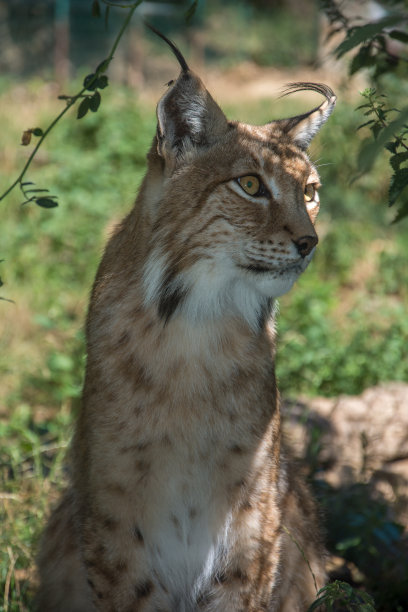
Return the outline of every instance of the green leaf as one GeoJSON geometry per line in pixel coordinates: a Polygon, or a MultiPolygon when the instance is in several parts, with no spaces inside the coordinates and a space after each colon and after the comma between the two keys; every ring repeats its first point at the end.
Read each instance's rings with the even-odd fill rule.
{"type": "Polygon", "coordinates": [[[392,156],[391,157],[389,161],[391,166],[395,172],[399,170],[401,163],[408,160],[408,152],[403,152],[401,153],[397,153],[392,156]]]}
{"type": "Polygon", "coordinates": [[[89,97],[85,97],[81,102],[78,108],[77,117],[77,119],[80,119],[84,117],[87,113],[90,108],[90,99],[89,97]]]}
{"type": "Polygon", "coordinates": [[[108,58],[104,60],[97,66],[95,73],[96,72],[102,73],[106,71],[109,66],[111,60],[108,58]]]}
{"type": "Polygon", "coordinates": [[[327,601],[327,596],[328,595],[324,594],[314,601],[308,609],[307,612],[312,612],[317,609],[324,603],[327,601]]]}
{"type": "Polygon", "coordinates": [[[393,219],[392,224],[394,224],[402,220],[403,218],[408,217],[408,199],[406,199],[398,210],[396,217],[393,219]]]}
{"type": "Polygon", "coordinates": [[[404,43],[408,43],[408,33],[398,30],[393,30],[388,32],[387,31],[388,36],[392,38],[400,41],[404,43]]]}
{"type": "Polygon", "coordinates": [[[95,17],[99,18],[101,15],[100,7],[99,2],[98,0],[93,0],[92,7],[92,16],[95,17]]]}
{"type": "Polygon", "coordinates": [[[353,587],[348,583],[342,582],[340,586],[341,586],[341,590],[346,593],[346,594],[349,598],[353,597],[354,593],[353,587]]]}
{"type": "Polygon", "coordinates": [[[386,144],[395,138],[395,136],[404,125],[408,118],[408,107],[404,107],[400,112],[396,119],[389,123],[388,126],[381,130],[376,139],[376,140],[367,139],[363,142],[358,155],[358,167],[361,172],[368,172],[374,164],[375,160],[386,144]]]}
{"type": "Polygon", "coordinates": [[[376,62],[375,57],[371,53],[371,47],[368,45],[363,45],[358,52],[352,59],[349,66],[349,71],[350,75],[355,74],[359,70],[366,68],[372,67],[376,62]]]}
{"type": "Polygon", "coordinates": [[[391,178],[389,190],[389,206],[393,205],[401,193],[408,185],[408,168],[398,169],[391,178]]]}
{"type": "Polygon", "coordinates": [[[95,73],[91,73],[84,78],[83,85],[88,91],[94,91],[96,88],[97,79],[95,79],[95,73]]]}
{"type": "Polygon", "coordinates": [[[374,120],[372,120],[374,119],[370,120],[358,126],[357,129],[358,130],[362,128],[372,124],[373,122],[374,124],[374,120]]]}
{"type": "Polygon", "coordinates": [[[97,88],[102,89],[106,88],[107,87],[109,83],[108,81],[108,77],[106,75],[102,75],[97,79],[96,86],[97,88]]]}
{"type": "Polygon", "coordinates": [[[25,190],[25,193],[32,193],[47,192],[50,190],[46,189],[39,189],[35,188],[33,189],[29,189],[25,190]]]}
{"type": "Polygon", "coordinates": [[[38,198],[34,201],[38,206],[46,208],[53,208],[58,206],[58,203],[54,200],[50,198],[42,197],[44,198],[38,198]]]}
{"type": "Polygon", "coordinates": [[[351,537],[337,543],[335,548],[339,551],[343,551],[353,547],[358,546],[361,542],[361,537],[359,536],[354,536],[356,537],[351,537]]]}
{"type": "Polygon", "coordinates": [[[396,140],[394,141],[390,141],[384,145],[384,148],[393,154],[395,154],[397,153],[398,145],[398,141],[396,140]]]}
{"type": "Polygon", "coordinates": [[[377,140],[378,136],[384,128],[383,127],[380,123],[378,123],[374,122],[374,123],[371,128],[370,128],[373,134],[375,140],[377,140]]]}
{"type": "Polygon", "coordinates": [[[98,109],[100,105],[101,101],[101,96],[99,92],[95,90],[95,92],[89,101],[89,105],[90,109],[92,112],[96,112],[98,109]]]}
{"type": "Polygon", "coordinates": [[[198,0],[194,0],[185,13],[185,20],[188,22],[186,23],[190,22],[194,15],[197,9],[198,4],[198,0]]]}
{"type": "Polygon", "coordinates": [[[337,57],[340,57],[358,45],[373,38],[383,31],[384,29],[397,24],[401,22],[401,15],[394,15],[392,16],[388,16],[373,23],[369,23],[362,26],[356,26],[348,30],[346,38],[335,50],[337,57]]]}
{"type": "Polygon", "coordinates": [[[43,136],[44,133],[42,129],[37,127],[32,130],[33,135],[39,137],[43,136]]]}

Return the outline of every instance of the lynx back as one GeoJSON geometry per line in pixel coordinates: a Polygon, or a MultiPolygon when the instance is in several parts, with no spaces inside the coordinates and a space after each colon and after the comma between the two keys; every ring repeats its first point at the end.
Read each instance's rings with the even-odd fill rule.
{"type": "Polygon", "coordinates": [[[148,155],[148,169],[135,205],[109,241],[94,283],[87,323],[87,366],[82,409],[72,444],[72,482],[46,528],[39,557],[41,583],[37,600],[40,612],[193,612],[306,611],[325,579],[318,525],[309,491],[294,474],[281,443],[279,402],[274,370],[273,306],[275,298],[288,291],[310,262],[318,240],[314,225],[319,208],[319,177],[305,150],[334,107],[335,95],[325,84],[295,83],[287,91],[312,90],[324,96],[324,103],[305,114],[257,126],[229,121],[177,49],[168,39],[182,69],[157,106],[157,131],[148,155]]]}

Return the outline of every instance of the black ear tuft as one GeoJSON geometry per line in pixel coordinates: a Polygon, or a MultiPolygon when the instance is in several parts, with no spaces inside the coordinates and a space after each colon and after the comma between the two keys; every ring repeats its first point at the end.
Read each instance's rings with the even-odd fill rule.
{"type": "Polygon", "coordinates": [[[327,99],[324,102],[307,113],[278,122],[283,126],[285,132],[289,134],[297,145],[304,150],[308,147],[312,139],[327,120],[333,111],[336,103],[336,96],[329,86],[320,83],[300,82],[288,84],[281,97],[302,91],[313,91],[322,95],[327,99]]]}
{"type": "Polygon", "coordinates": [[[167,43],[173,52],[180,64],[181,68],[183,72],[188,72],[189,68],[186,61],[180,51],[174,43],[152,25],[145,21],[145,25],[153,32],[167,43]]]}

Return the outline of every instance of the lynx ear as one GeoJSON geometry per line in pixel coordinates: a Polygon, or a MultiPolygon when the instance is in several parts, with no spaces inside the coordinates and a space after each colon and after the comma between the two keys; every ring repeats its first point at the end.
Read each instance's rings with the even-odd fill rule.
{"type": "Polygon", "coordinates": [[[325,96],[326,100],[319,106],[304,114],[285,120],[279,121],[284,130],[302,150],[306,150],[312,139],[327,120],[334,109],[336,101],[336,97],[332,90],[326,85],[317,83],[300,82],[290,84],[286,89],[283,96],[300,91],[308,90],[309,91],[315,91],[325,96]]]}
{"type": "Polygon", "coordinates": [[[158,142],[158,151],[166,160],[176,162],[178,158],[195,148],[209,146],[214,143],[227,130],[227,121],[223,113],[206,89],[199,78],[190,71],[182,71],[179,77],[172,87],[159,102],[157,109],[158,128],[157,132],[158,142]]]}
{"type": "Polygon", "coordinates": [[[157,146],[158,152],[165,160],[169,168],[173,169],[182,156],[198,147],[204,147],[215,143],[220,136],[226,131],[228,125],[226,117],[206,89],[199,77],[190,70],[183,56],[176,46],[160,32],[148,24],[149,28],[169,45],[181,65],[181,72],[177,80],[169,83],[170,89],[159,102],[157,109],[157,146]]]}

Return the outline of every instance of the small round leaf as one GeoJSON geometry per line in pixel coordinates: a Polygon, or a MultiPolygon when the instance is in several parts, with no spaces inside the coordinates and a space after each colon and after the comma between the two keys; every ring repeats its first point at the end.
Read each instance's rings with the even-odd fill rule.
{"type": "Polygon", "coordinates": [[[58,204],[54,199],[45,197],[41,197],[36,199],[35,202],[38,206],[46,208],[53,208],[58,206],[58,204]]]}
{"type": "Polygon", "coordinates": [[[78,108],[77,119],[80,119],[86,115],[90,107],[90,98],[86,97],[81,101],[81,102],[78,108]]]}
{"type": "Polygon", "coordinates": [[[96,88],[103,89],[108,86],[108,77],[105,75],[101,75],[97,80],[96,88]]]}
{"type": "Polygon", "coordinates": [[[111,60],[108,58],[104,60],[97,66],[96,71],[101,73],[106,71],[109,65],[111,60]]]}
{"type": "Polygon", "coordinates": [[[26,146],[28,146],[29,145],[31,141],[32,131],[31,129],[24,131],[22,135],[21,145],[26,146]]]}
{"type": "Polygon", "coordinates": [[[96,89],[97,85],[97,80],[95,80],[92,84],[93,79],[94,79],[96,74],[92,73],[85,77],[83,82],[83,86],[90,91],[92,91],[96,89]]]}
{"type": "Polygon", "coordinates": [[[93,95],[89,100],[89,104],[90,110],[95,113],[98,109],[101,101],[101,97],[100,92],[96,91],[93,95]]]}

